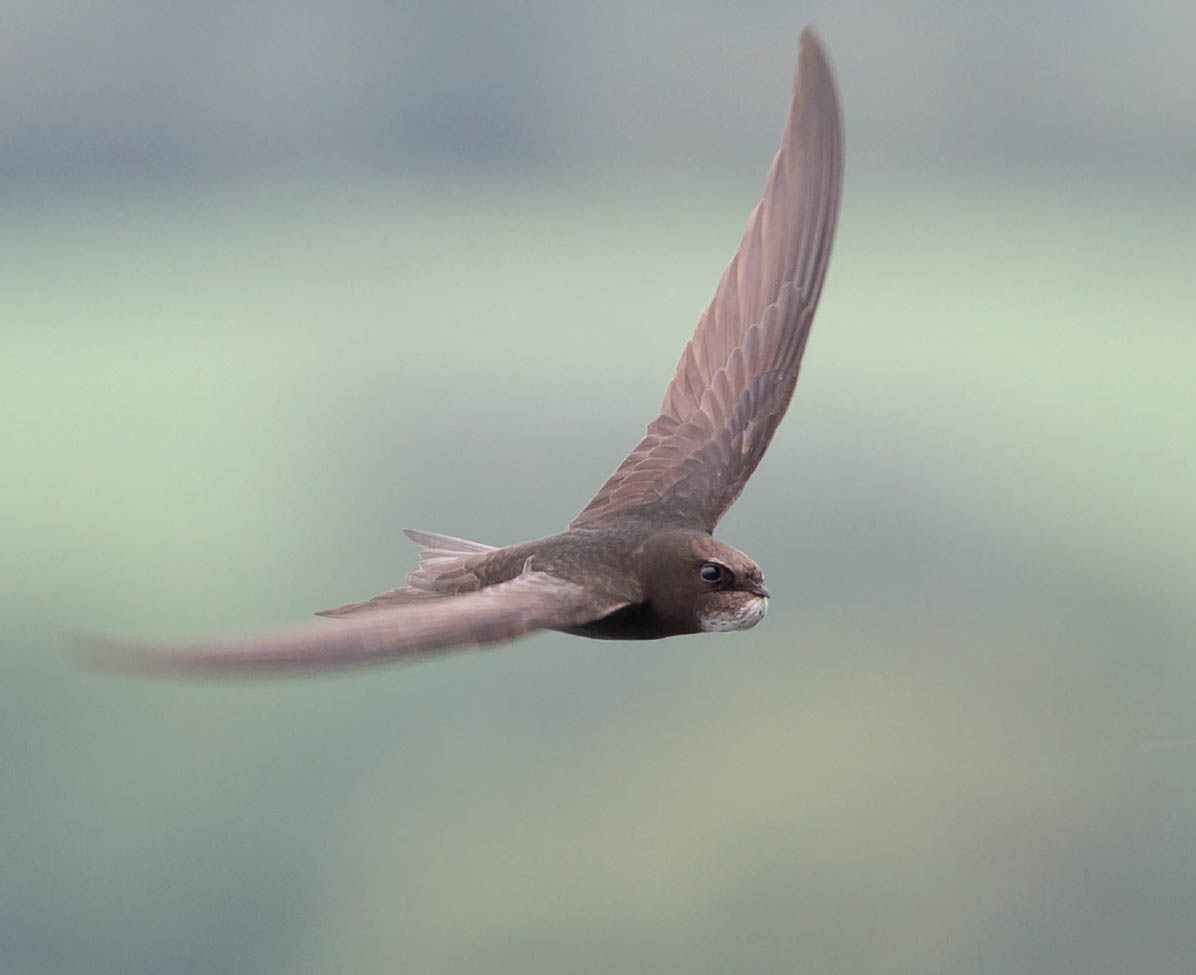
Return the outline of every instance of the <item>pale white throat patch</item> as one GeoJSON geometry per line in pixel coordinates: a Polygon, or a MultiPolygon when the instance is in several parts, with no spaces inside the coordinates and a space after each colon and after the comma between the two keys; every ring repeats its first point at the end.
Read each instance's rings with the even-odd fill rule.
{"type": "Polygon", "coordinates": [[[765,617],[768,607],[768,597],[752,596],[735,606],[729,607],[722,613],[698,614],[698,624],[704,632],[725,632],[748,629],[756,625],[765,617]]]}

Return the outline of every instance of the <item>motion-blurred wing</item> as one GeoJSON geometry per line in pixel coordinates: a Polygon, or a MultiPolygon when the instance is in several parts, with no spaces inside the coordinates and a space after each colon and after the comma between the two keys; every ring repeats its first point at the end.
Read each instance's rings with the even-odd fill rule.
{"type": "Polygon", "coordinates": [[[144,672],[216,674],[249,671],[332,669],[399,659],[419,658],[460,648],[481,646],[512,640],[536,629],[573,627],[603,617],[626,603],[597,596],[586,588],[528,567],[516,578],[471,593],[413,601],[333,621],[318,621],[242,639],[181,644],[129,643],[96,639],[83,641],[89,662],[104,669],[144,672]]]}
{"type": "Polygon", "coordinates": [[[780,149],[772,163],[762,200],[749,220],[740,248],[724,273],[714,297],[683,354],[663,401],[660,416],[648,426],[645,437],[569,527],[584,527],[649,505],[653,516],[711,530],[743,488],[762,457],[790,401],[827,266],[838,212],[843,163],[841,119],[834,80],[818,41],[808,29],[802,34],[793,98],[780,149]]]}

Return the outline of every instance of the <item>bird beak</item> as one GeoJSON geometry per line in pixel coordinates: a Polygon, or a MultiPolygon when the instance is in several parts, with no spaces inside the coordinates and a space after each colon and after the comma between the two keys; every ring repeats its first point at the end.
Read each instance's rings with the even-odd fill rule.
{"type": "Polygon", "coordinates": [[[754,582],[749,584],[747,591],[764,598],[769,598],[770,594],[769,591],[762,581],[758,582],[754,582]]]}

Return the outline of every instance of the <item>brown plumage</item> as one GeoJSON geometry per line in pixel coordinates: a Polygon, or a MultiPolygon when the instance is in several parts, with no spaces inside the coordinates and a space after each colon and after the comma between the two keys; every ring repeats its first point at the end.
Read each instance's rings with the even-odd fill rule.
{"type": "Polygon", "coordinates": [[[793,101],[761,201],[750,217],[744,237],[682,357],[656,418],[643,438],[563,534],[502,548],[431,533],[407,532],[421,547],[420,567],[408,576],[406,587],[319,614],[336,618],[238,640],[168,646],[96,640],[86,641],[94,663],[121,669],[214,672],[257,669],[337,667],[411,657],[510,640],[539,628],[598,638],[649,639],[697,632],[748,628],[763,618],[769,597],[759,568],[749,557],[712,538],[710,534],[758,465],[790,401],[828,263],[839,205],[843,160],[840,112],[833,78],[817,40],[808,28],[802,35],[793,101]]]}
{"type": "Polygon", "coordinates": [[[792,103],[779,150],[772,163],[762,199],[750,217],[738,251],[725,270],[714,297],[681,356],[676,375],[666,390],[659,417],[648,426],[647,434],[570,526],[579,527],[602,523],[621,512],[654,502],[687,523],[711,532],[758,465],[790,401],[827,266],[838,212],[843,160],[839,112],[833,77],[817,42],[808,28],[803,34],[792,103]]]}

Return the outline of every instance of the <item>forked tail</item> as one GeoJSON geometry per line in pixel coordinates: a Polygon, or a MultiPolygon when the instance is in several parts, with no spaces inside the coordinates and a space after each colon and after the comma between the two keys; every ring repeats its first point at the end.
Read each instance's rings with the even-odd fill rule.
{"type": "Polygon", "coordinates": [[[316,615],[331,617],[341,617],[398,603],[437,597],[450,592],[459,592],[474,588],[470,583],[470,573],[465,563],[473,556],[495,550],[494,546],[447,535],[408,529],[403,532],[420,547],[419,567],[407,575],[406,586],[383,593],[368,600],[322,611],[316,615]]]}

